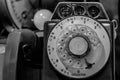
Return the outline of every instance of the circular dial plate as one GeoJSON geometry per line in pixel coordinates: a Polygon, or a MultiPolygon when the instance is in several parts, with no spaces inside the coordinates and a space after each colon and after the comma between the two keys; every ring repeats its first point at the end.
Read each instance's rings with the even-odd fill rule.
{"type": "Polygon", "coordinates": [[[18,28],[21,28],[21,26],[26,25],[30,25],[32,23],[31,19],[33,18],[33,14],[35,9],[38,5],[39,4],[34,4],[39,0],[6,0],[6,3],[11,17],[13,21],[18,28]]]}
{"type": "MultiPolygon", "coordinates": [[[[54,68],[59,72],[65,76],[73,78],[86,78],[91,76],[95,74],[101,70],[103,68],[107,61],[110,53],[110,42],[109,37],[106,31],[102,25],[98,22],[94,20],[91,18],[83,16],[72,16],[74,17],[70,17],[63,20],[56,25],[51,32],[48,38],[47,47],[47,53],[50,61],[54,68]],[[75,41],[79,36],[79,40],[82,39],[81,41],[85,41],[85,43],[81,45],[84,45],[88,43],[90,45],[86,45],[87,47],[83,46],[80,47],[87,48],[89,46],[90,50],[89,50],[87,55],[81,58],[82,57],[76,57],[72,55],[71,54],[72,50],[70,53],[69,47],[66,45],[70,45],[69,43],[70,39],[75,41]],[[84,40],[85,38],[86,40],[86,41],[84,40]]],[[[87,50],[85,49],[80,48],[85,52],[87,50]]],[[[73,52],[76,52],[74,49],[73,52]]],[[[79,53],[82,54],[84,53],[79,53]]]]}

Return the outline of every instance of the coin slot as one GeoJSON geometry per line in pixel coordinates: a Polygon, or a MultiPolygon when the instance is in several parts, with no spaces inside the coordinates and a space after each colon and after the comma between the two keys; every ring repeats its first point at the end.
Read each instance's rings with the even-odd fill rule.
{"type": "Polygon", "coordinates": [[[100,9],[96,6],[91,6],[88,8],[88,12],[89,16],[94,17],[92,18],[97,18],[100,14],[100,9]]]}
{"type": "Polygon", "coordinates": [[[58,10],[58,14],[61,18],[65,18],[71,16],[73,14],[73,10],[71,6],[67,5],[61,5],[58,10]]]}
{"type": "Polygon", "coordinates": [[[85,8],[81,5],[77,5],[77,7],[76,5],[74,9],[75,15],[81,15],[85,14],[85,8]]]}

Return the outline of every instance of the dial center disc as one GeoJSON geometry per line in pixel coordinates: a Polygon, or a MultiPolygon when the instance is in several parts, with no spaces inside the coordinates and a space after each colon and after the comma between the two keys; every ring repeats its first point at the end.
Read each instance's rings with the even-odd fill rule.
{"type": "Polygon", "coordinates": [[[82,37],[76,37],[72,39],[71,40],[69,44],[69,50],[75,55],[80,56],[84,54],[86,53],[84,52],[86,52],[88,48],[88,44],[86,40],[82,37]]]}

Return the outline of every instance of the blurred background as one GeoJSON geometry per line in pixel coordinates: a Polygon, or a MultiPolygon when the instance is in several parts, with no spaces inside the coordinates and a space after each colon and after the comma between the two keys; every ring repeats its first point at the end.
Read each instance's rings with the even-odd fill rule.
{"type": "MultiPolygon", "coordinates": [[[[116,70],[116,80],[120,80],[120,24],[119,17],[120,19],[119,15],[120,11],[119,13],[120,9],[119,11],[120,5],[120,1],[118,0],[39,0],[40,3],[39,8],[40,9],[47,9],[51,11],[52,12],[53,12],[58,2],[67,1],[73,1],[73,2],[77,1],[81,2],[86,1],[92,2],[93,1],[100,1],[104,6],[110,18],[110,20],[117,19],[118,23],[119,27],[118,25],[117,33],[117,37],[115,41],[116,41],[115,48],[115,53],[116,51],[115,56],[116,54],[115,58],[116,56],[115,60],[117,60],[115,62],[116,66],[115,64],[116,70]]],[[[0,42],[3,42],[4,44],[4,41],[1,41],[1,38],[3,40],[4,37],[5,39],[8,35],[9,33],[5,28],[4,30],[5,26],[6,25],[3,25],[1,20],[0,18],[0,42]]],[[[0,58],[1,63],[0,61],[1,64],[2,62],[2,58],[0,58]]]]}

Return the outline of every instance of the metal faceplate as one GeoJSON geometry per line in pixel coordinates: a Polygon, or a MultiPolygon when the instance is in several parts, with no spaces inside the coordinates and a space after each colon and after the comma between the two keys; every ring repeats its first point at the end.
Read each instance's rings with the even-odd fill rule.
{"type": "Polygon", "coordinates": [[[51,20],[59,20],[63,19],[67,17],[74,16],[79,16],[84,15],[90,17],[94,18],[92,19],[103,20],[109,20],[109,18],[105,9],[101,3],[99,2],[59,2],[56,7],[51,18],[51,20]]]}
{"type": "Polygon", "coordinates": [[[93,19],[85,16],[74,16],[65,19],[59,22],[53,29],[50,33],[47,43],[47,53],[50,61],[53,67],[59,72],[65,76],[72,78],[86,78],[91,76],[95,74],[101,70],[103,68],[107,61],[109,57],[110,53],[110,40],[108,34],[105,29],[100,23],[93,19]]]}

